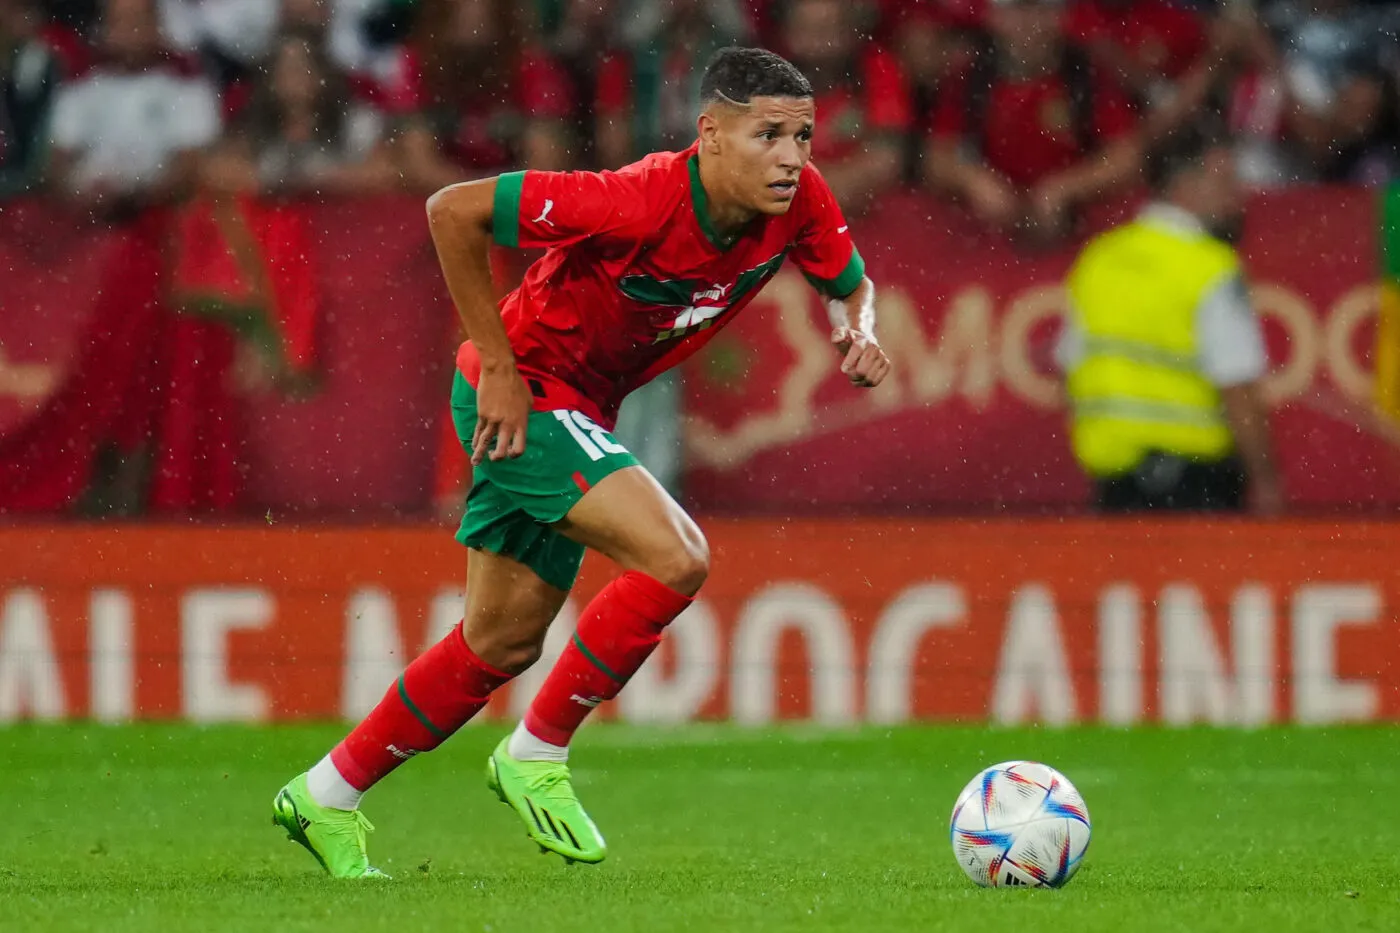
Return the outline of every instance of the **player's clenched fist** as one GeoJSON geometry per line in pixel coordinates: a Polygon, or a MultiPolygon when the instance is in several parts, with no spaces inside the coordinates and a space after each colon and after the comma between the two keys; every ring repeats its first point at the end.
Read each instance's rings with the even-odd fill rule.
{"type": "Polygon", "coordinates": [[[478,418],[472,442],[472,464],[477,465],[488,458],[493,461],[519,456],[525,452],[528,417],[532,409],[530,395],[518,371],[512,367],[507,370],[494,372],[483,370],[480,379],[477,398],[478,418]]]}
{"type": "Polygon", "coordinates": [[[877,387],[889,372],[891,363],[872,335],[850,328],[838,328],[832,332],[832,341],[843,357],[841,372],[848,376],[852,384],[862,387],[877,387]]]}

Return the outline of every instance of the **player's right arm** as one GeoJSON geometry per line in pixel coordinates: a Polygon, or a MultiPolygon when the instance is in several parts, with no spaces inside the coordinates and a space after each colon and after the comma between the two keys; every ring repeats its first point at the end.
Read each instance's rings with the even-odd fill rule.
{"type": "Polygon", "coordinates": [[[492,243],[514,248],[574,245],[585,240],[633,244],[649,234],[647,203],[639,176],[631,173],[547,172],[525,171],[445,187],[430,198],[427,207],[431,233],[447,285],[468,336],[481,359],[481,374],[477,390],[478,422],[472,445],[473,464],[482,462],[492,438],[496,441],[488,456],[495,460],[524,453],[531,399],[519,372],[493,293],[488,254],[492,243]]]}
{"type": "Polygon", "coordinates": [[[532,408],[530,395],[516,367],[514,355],[493,294],[489,258],[497,178],[492,178],[449,186],[429,197],[427,208],[430,231],[449,291],[482,365],[477,391],[478,418],[472,442],[472,464],[480,464],[494,438],[488,458],[495,460],[522,455],[525,449],[527,421],[532,408]]]}

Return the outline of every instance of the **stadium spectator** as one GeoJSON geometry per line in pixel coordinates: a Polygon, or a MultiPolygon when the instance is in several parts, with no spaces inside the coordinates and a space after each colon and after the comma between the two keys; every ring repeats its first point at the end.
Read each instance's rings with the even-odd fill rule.
{"type": "Polygon", "coordinates": [[[892,45],[908,78],[912,114],[911,131],[905,134],[904,179],[916,185],[922,171],[923,141],[929,136],[940,93],[971,66],[975,45],[973,37],[978,19],[951,7],[946,3],[908,3],[892,14],[892,45]]]}
{"type": "Polygon", "coordinates": [[[27,192],[42,181],[45,141],[52,104],[61,78],[61,65],[57,56],[40,35],[40,12],[31,0],[0,0],[0,199],[27,192]]]}
{"type": "Polygon", "coordinates": [[[566,127],[571,110],[566,76],[538,44],[527,40],[522,6],[508,0],[426,0],[416,22],[409,54],[410,98],[415,113],[407,120],[397,144],[400,168],[409,187],[428,192],[456,182],[521,167],[555,171],[571,167],[566,127]]]}
{"type": "MultiPolygon", "coordinates": [[[[422,0],[334,0],[330,3],[325,34],[331,61],[354,81],[371,83],[377,87],[381,103],[402,102],[409,91],[411,58],[405,54],[405,48],[423,5],[422,0]]],[[[298,3],[324,3],[324,0],[294,0],[298,3]]]]}
{"type": "Polygon", "coordinates": [[[574,162],[580,167],[601,167],[596,136],[598,128],[594,115],[594,104],[598,100],[601,78],[615,51],[616,32],[615,25],[620,0],[563,0],[546,5],[550,8],[541,14],[542,37],[569,80],[572,104],[569,133],[575,143],[574,162]]]}
{"type": "Polygon", "coordinates": [[[290,32],[279,37],[264,69],[267,75],[228,138],[206,162],[205,181],[217,190],[274,195],[303,195],[315,193],[331,195],[367,194],[389,189],[397,183],[397,173],[380,141],[382,116],[371,108],[351,102],[344,79],[330,64],[313,34],[290,32]]]}
{"type": "Polygon", "coordinates": [[[1072,233],[1078,208],[1132,181],[1139,170],[1140,150],[1132,108],[1120,87],[1092,66],[1081,51],[1066,42],[1061,26],[1063,9],[1055,0],[994,0],[986,16],[990,40],[978,53],[970,70],[939,98],[927,151],[926,179],[934,189],[964,200],[976,216],[994,228],[1016,232],[1032,243],[1054,242],[1072,233]]]}
{"type": "Polygon", "coordinates": [[[1175,95],[1149,117],[1143,132],[1149,142],[1163,139],[1204,111],[1223,114],[1237,141],[1236,151],[1242,178],[1248,187],[1259,188],[1280,184],[1298,173],[1289,164],[1283,144],[1284,95],[1281,82],[1278,47],[1253,11],[1232,6],[1220,12],[1210,24],[1207,52],[1177,81],[1175,95]]]}
{"type": "Polygon", "coordinates": [[[1162,141],[1147,160],[1149,181],[1158,198],[1134,220],[1089,242],[1067,277],[1071,313],[1057,353],[1067,376],[1072,415],[1072,445],[1078,461],[1096,484],[1098,507],[1106,511],[1151,510],[1239,510],[1248,505],[1261,514],[1275,514],[1282,509],[1282,491],[1272,456],[1267,411],[1259,385],[1268,364],[1260,324],[1250,304],[1237,254],[1223,238],[1238,225],[1244,201],[1233,151],[1211,133],[1193,128],[1162,141]]]}
{"type": "Polygon", "coordinates": [[[1364,6],[1344,0],[1322,0],[1305,7],[1281,2],[1262,14],[1233,8],[1216,19],[1211,52],[1182,78],[1176,101],[1154,120],[1148,132],[1155,138],[1202,108],[1221,110],[1242,140],[1241,164],[1247,185],[1258,189],[1308,181],[1380,181],[1396,172],[1395,145],[1400,124],[1395,63],[1397,14],[1395,7],[1364,6]]]}
{"type": "Polygon", "coordinates": [[[107,0],[101,20],[101,61],[82,78],[62,88],[56,100],[51,128],[52,158],[49,171],[54,188],[97,217],[121,218],[147,205],[172,202],[186,193],[195,177],[200,151],[217,137],[220,120],[215,96],[209,82],[162,49],[151,0],[107,0]]]}
{"type": "Polygon", "coordinates": [[[1325,181],[1356,180],[1373,148],[1395,135],[1395,83],[1384,67],[1384,59],[1393,49],[1396,12],[1393,7],[1367,7],[1350,0],[1316,0],[1309,4],[1282,3],[1272,9],[1266,19],[1280,38],[1284,84],[1290,103],[1287,113],[1288,134],[1298,145],[1311,175],[1325,181]]]}
{"type": "Polygon", "coordinates": [[[848,217],[861,213],[876,197],[899,182],[904,153],[903,140],[912,122],[908,84],[897,59],[885,49],[862,39],[845,0],[794,0],[785,16],[783,34],[784,52],[813,84],[819,127],[813,138],[812,156],[848,217]]]}
{"type": "Polygon", "coordinates": [[[602,67],[596,103],[598,158],[604,168],[618,167],[650,151],[683,149],[694,140],[700,77],[704,64],[717,49],[748,39],[752,26],[739,0],[632,0],[625,13],[621,33],[622,53],[611,57],[602,67]]]}
{"type": "Polygon", "coordinates": [[[1070,39],[1084,48],[1094,64],[1121,84],[1139,108],[1150,109],[1170,99],[1175,91],[1175,82],[1199,60],[1206,50],[1207,42],[1205,23],[1200,13],[1168,0],[1074,0],[1067,9],[1066,32],[1070,39]]]}
{"type": "Polygon", "coordinates": [[[201,58],[206,69],[220,87],[251,76],[252,71],[269,53],[279,24],[281,3],[277,0],[156,0],[161,32],[166,44],[175,51],[201,58]]]}

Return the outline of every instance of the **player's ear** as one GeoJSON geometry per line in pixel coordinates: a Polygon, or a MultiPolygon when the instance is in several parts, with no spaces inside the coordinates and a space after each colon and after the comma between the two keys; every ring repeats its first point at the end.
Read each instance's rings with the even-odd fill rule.
{"type": "Polygon", "coordinates": [[[700,114],[697,121],[697,131],[701,146],[701,149],[712,154],[718,154],[720,150],[719,138],[721,130],[719,119],[711,107],[706,107],[700,114]]]}

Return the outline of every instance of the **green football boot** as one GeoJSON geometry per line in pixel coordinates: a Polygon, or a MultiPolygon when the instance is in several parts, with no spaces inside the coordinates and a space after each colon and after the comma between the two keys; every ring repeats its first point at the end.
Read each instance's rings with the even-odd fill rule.
{"type": "Polygon", "coordinates": [[[508,755],[508,737],[501,741],[487,762],[487,783],[501,801],[512,807],[525,824],[528,836],[540,846],[542,852],[551,851],[561,855],[567,862],[599,863],[606,857],[607,851],[603,837],[578,801],[571,783],[569,767],[564,763],[518,760],[508,755]]]}
{"type": "Polygon", "coordinates": [[[307,776],[304,772],[280,790],[273,802],[273,824],[286,830],[290,839],[306,848],[331,877],[339,879],[389,879],[388,875],[369,865],[366,846],[366,833],[373,831],[372,823],[358,810],[342,810],[322,807],[312,799],[307,786],[307,776]]]}

